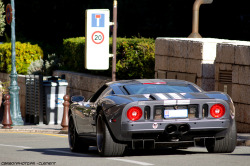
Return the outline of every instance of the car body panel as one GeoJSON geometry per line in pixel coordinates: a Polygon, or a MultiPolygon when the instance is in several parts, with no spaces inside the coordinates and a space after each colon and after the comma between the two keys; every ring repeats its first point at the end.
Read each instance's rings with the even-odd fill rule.
{"type": "Polygon", "coordinates": [[[177,142],[193,141],[198,138],[215,138],[224,137],[228,130],[231,128],[235,112],[232,100],[228,95],[221,92],[205,92],[195,84],[185,81],[180,80],[158,79],[144,79],[140,80],[127,80],[107,83],[103,86],[86,102],[76,102],[70,105],[70,112],[73,116],[78,134],[82,136],[90,136],[95,138],[96,134],[96,117],[101,110],[104,113],[105,121],[114,141],[120,143],[129,143],[138,140],[153,140],[156,142],[177,142]],[[166,93],[153,93],[129,94],[129,92],[125,86],[134,85],[143,85],[146,84],[162,84],[186,86],[187,85],[194,89],[194,92],[166,93]],[[220,118],[214,118],[210,115],[209,110],[215,104],[221,104],[225,107],[226,113],[220,118]],[[127,110],[135,106],[141,108],[143,113],[141,118],[136,121],[129,120],[127,116],[127,110]],[[188,116],[168,118],[171,114],[175,114],[175,110],[181,111],[188,116]],[[174,133],[168,133],[168,128],[173,126],[177,128],[174,133]],[[188,128],[188,132],[180,132],[182,127],[188,128]],[[156,111],[161,113],[156,118],[156,111]],[[192,109],[195,113],[191,113],[192,109]]]}

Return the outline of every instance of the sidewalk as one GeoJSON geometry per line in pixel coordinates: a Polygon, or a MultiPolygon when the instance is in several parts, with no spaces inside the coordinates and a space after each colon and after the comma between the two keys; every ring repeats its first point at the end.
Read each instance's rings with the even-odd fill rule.
{"type": "Polygon", "coordinates": [[[65,132],[65,130],[61,130],[62,128],[62,126],[58,124],[59,125],[44,125],[46,124],[38,125],[32,125],[16,126],[11,126],[14,128],[10,129],[2,129],[3,124],[0,124],[0,133],[3,132],[21,132],[36,133],[40,133],[57,134],[66,134],[68,133],[67,129],[65,132]]]}
{"type": "MultiPolygon", "coordinates": [[[[15,126],[11,126],[14,128],[10,129],[2,129],[3,124],[0,124],[0,133],[15,132],[21,132],[36,133],[40,133],[57,134],[67,134],[68,132],[69,131],[62,130],[61,131],[62,127],[61,125],[33,125],[15,126]]],[[[250,133],[237,133],[237,146],[250,146],[250,133]]]]}

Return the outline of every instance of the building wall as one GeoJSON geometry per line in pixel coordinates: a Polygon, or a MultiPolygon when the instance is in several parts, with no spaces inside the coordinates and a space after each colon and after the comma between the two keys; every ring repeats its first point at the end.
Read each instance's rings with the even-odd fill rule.
{"type": "Polygon", "coordinates": [[[250,58],[250,42],[233,41],[227,40],[205,38],[199,39],[177,38],[156,38],[155,59],[155,78],[179,79],[193,82],[207,91],[219,90],[228,93],[232,98],[235,104],[236,112],[236,119],[238,127],[238,132],[250,132],[250,58]]]}
{"type": "Polygon", "coordinates": [[[223,43],[217,45],[217,56],[215,66],[215,89],[221,91],[228,93],[233,99],[236,110],[236,116],[238,132],[250,132],[250,73],[250,42],[241,42],[237,41],[239,42],[223,43]]]}
{"type": "Polygon", "coordinates": [[[81,95],[85,97],[85,99],[87,99],[93,95],[104,83],[112,81],[111,80],[111,78],[100,76],[96,76],[88,74],[74,72],[66,71],[62,71],[58,70],[53,72],[53,76],[60,76],[65,75],[65,79],[66,79],[68,83],[67,90],[67,94],[71,96],[76,95],[81,95]]]}

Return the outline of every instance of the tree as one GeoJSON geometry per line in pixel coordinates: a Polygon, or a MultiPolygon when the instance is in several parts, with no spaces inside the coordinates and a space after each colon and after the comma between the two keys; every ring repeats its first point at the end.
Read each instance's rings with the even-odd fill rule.
{"type": "Polygon", "coordinates": [[[5,29],[5,15],[4,14],[5,10],[4,5],[2,1],[3,0],[0,0],[0,36],[2,36],[5,29]]]}

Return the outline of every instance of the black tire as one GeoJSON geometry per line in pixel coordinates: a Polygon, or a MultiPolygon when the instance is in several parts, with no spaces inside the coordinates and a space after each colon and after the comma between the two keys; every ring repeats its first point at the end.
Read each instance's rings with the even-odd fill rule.
{"type": "Polygon", "coordinates": [[[234,118],[233,123],[231,129],[229,130],[224,138],[220,139],[206,139],[205,141],[205,145],[209,153],[229,153],[233,152],[235,148],[237,143],[237,139],[236,124],[235,120],[234,118]]]}
{"type": "Polygon", "coordinates": [[[105,123],[102,115],[100,113],[97,118],[96,134],[97,138],[96,139],[97,143],[97,147],[98,151],[101,156],[110,157],[118,156],[122,156],[125,150],[125,145],[114,142],[107,127],[106,123],[105,123]]]}
{"type": "Polygon", "coordinates": [[[88,150],[89,146],[90,145],[84,144],[84,141],[80,139],[78,133],[77,133],[73,118],[71,115],[69,119],[68,132],[68,139],[70,148],[72,152],[84,152],[88,150]]]}

